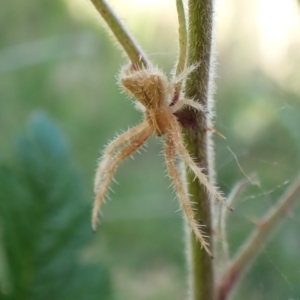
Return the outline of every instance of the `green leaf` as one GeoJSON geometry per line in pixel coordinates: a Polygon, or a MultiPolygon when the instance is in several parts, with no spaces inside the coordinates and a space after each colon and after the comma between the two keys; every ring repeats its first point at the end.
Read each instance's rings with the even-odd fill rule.
{"type": "Polygon", "coordinates": [[[69,152],[59,132],[45,116],[39,115],[32,119],[25,133],[19,136],[16,147],[14,163],[8,166],[3,164],[0,165],[0,226],[2,234],[2,245],[5,261],[5,276],[0,287],[0,299],[22,300],[31,299],[110,299],[111,290],[108,272],[104,267],[84,265],[79,262],[81,252],[91,239],[90,216],[90,206],[83,201],[83,188],[79,177],[69,158],[69,152]],[[6,294],[1,295],[1,286],[3,282],[7,283],[6,294]]]}

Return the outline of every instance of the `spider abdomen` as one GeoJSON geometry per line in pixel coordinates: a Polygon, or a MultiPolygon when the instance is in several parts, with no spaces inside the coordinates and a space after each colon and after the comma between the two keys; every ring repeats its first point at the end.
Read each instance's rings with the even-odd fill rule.
{"type": "Polygon", "coordinates": [[[126,92],[137,100],[145,107],[149,109],[156,109],[163,105],[165,98],[165,94],[170,90],[170,85],[166,76],[159,69],[154,69],[150,71],[147,69],[143,69],[127,75],[120,79],[121,85],[126,92]]]}

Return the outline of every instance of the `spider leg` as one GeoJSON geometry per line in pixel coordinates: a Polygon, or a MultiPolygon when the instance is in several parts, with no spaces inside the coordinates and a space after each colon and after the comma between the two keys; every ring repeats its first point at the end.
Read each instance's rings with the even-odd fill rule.
{"type": "Polygon", "coordinates": [[[145,121],[141,123],[125,132],[109,143],[105,150],[97,169],[94,182],[94,192],[97,193],[98,188],[99,190],[99,186],[101,183],[101,179],[104,174],[106,170],[107,166],[112,158],[113,153],[116,149],[127,141],[129,141],[133,138],[135,137],[148,127],[148,123],[145,121]]]}
{"type": "Polygon", "coordinates": [[[191,205],[184,190],[178,171],[176,167],[176,152],[174,143],[173,138],[171,133],[168,133],[166,138],[165,147],[165,156],[168,174],[172,180],[179,199],[180,204],[190,226],[201,245],[212,258],[213,256],[209,249],[209,245],[200,229],[200,227],[195,220],[193,210],[191,205]]]}
{"type": "Polygon", "coordinates": [[[180,99],[172,106],[170,106],[172,113],[174,113],[182,109],[186,106],[190,106],[199,111],[205,112],[203,105],[198,102],[195,101],[191,99],[180,99]]]}
{"type": "Polygon", "coordinates": [[[198,63],[193,64],[186,68],[178,75],[173,79],[173,83],[177,84],[178,83],[185,79],[196,69],[200,66],[200,62],[198,63]]]}
{"type": "Polygon", "coordinates": [[[142,146],[149,136],[153,133],[153,127],[148,127],[143,131],[136,137],[127,145],[122,148],[114,157],[111,161],[106,164],[107,170],[106,168],[105,175],[106,175],[102,182],[100,188],[96,192],[96,196],[92,213],[92,227],[95,232],[97,225],[97,216],[104,198],[105,194],[113,176],[113,174],[118,164],[136,150],[141,146],[142,146]]]}
{"type": "Polygon", "coordinates": [[[224,205],[231,210],[233,210],[226,202],[224,198],[222,196],[216,189],[208,180],[206,176],[196,164],[193,160],[184,146],[184,145],[181,134],[181,130],[177,121],[173,120],[172,121],[172,130],[171,132],[175,146],[176,149],[178,153],[182,158],[184,161],[199,179],[200,183],[204,185],[209,193],[215,197],[220,202],[224,205]]]}

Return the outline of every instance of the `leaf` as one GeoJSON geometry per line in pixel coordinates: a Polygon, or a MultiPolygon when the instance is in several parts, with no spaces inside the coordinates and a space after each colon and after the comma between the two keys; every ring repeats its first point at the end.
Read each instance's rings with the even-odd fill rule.
{"type": "Polygon", "coordinates": [[[44,299],[78,299],[80,294],[82,299],[109,299],[111,293],[109,275],[106,269],[99,270],[99,266],[83,265],[79,263],[79,256],[82,249],[91,239],[90,216],[90,208],[83,200],[83,187],[80,179],[69,158],[69,152],[59,132],[45,116],[37,115],[32,119],[25,133],[18,138],[15,154],[15,159],[12,165],[0,164],[0,223],[2,234],[2,246],[5,254],[6,268],[6,279],[8,283],[8,294],[6,299],[44,299]]]}

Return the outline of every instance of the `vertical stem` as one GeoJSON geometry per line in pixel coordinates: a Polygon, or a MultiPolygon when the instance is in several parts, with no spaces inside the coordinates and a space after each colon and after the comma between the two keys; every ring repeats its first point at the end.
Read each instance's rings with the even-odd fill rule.
{"type": "MultiPolygon", "coordinates": [[[[187,31],[186,22],[185,11],[184,6],[182,0],[176,0],[176,4],[178,17],[178,22],[179,26],[178,30],[179,36],[179,49],[178,60],[175,72],[175,76],[177,76],[181,74],[184,70],[186,66],[187,46],[187,31]]],[[[183,81],[181,81],[176,84],[176,88],[175,92],[177,96],[179,96],[181,88],[182,82],[183,81]]]]}
{"type": "Polygon", "coordinates": [[[178,28],[179,38],[179,49],[178,62],[176,67],[176,71],[175,75],[177,76],[184,71],[186,64],[187,41],[187,34],[186,21],[184,8],[182,0],[176,0],[176,4],[178,17],[179,30],[178,28]]]}
{"type": "MultiPolygon", "coordinates": [[[[216,240],[215,245],[216,251],[218,251],[218,271],[222,271],[227,268],[229,261],[229,251],[227,235],[226,226],[228,211],[227,207],[221,205],[220,210],[220,214],[217,221],[217,232],[219,232],[222,238],[218,240],[216,240]]],[[[253,185],[254,181],[251,177],[240,181],[234,187],[229,195],[227,199],[227,204],[231,206],[243,189],[248,185],[252,183],[253,185]]]]}
{"type": "MultiPolygon", "coordinates": [[[[209,107],[208,103],[210,76],[211,49],[212,39],[212,15],[213,13],[212,0],[189,0],[188,5],[189,12],[188,47],[188,65],[200,63],[200,65],[189,77],[186,83],[186,97],[197,100],[205,107],[209,107]]],[[[208,177],[212,177],[212,154],[208,152],[213,151],[207,132],[207,125],[210,121],[209,116],[199,112],[189,110],[185,110],[180,117],[184,119],[189,126],[185,129],[185,139],[187,148],[199,166],[204,169],[208,177]]],[[[191,272],[190,284],[192,300],[210,300],[214,299],[214,278],[213,261],[205,251],[200,246],[192,232],[189,236],[190,243],[189,248],[189,260],[191,272]]],[[[198,223],[205,226],[203,229],[208,237],[212,248],[212,227],[211,200],[204,186],[200,184],[198,180],[194,180],[194,176],[187,172],[187,177],[188,191],[195,210],[195,216],[198,223]]]]}

